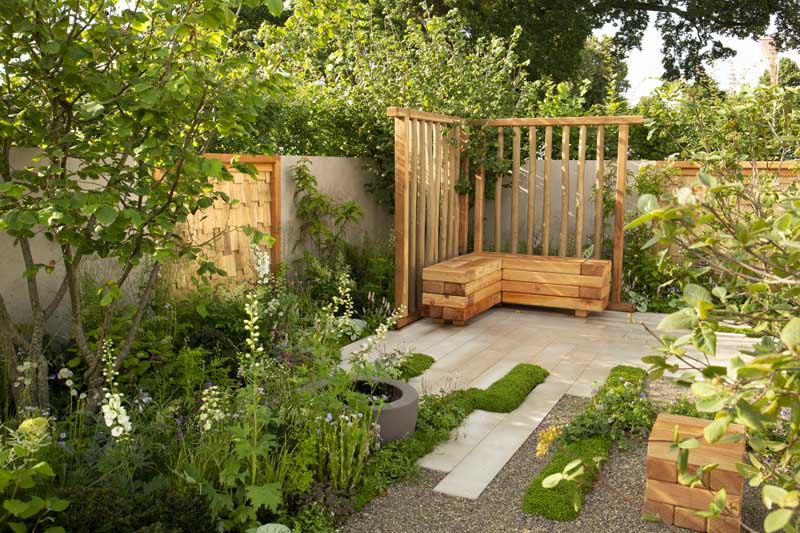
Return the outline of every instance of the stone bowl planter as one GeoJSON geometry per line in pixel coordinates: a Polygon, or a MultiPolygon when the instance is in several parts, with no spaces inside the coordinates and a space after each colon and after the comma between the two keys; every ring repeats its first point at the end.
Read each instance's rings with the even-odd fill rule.
{"type": "Polygon", "coordinates": [[[362,393],[373,396],[377,396],[384,402],[374,406],[373,416],[374,422],[378,424],[380,437],[382,442],[389,442],[403,439],[415,431],[418,410],[419,396],[414,387],[403,381],[379,378],[365,378],[355,380],[355,390],[362,393]]]}
{"type": "MultiPolygon", "coordinates": [[[[415,388],[405,382],[393,379],[372,377],[355,378],[353,387],[355,391],[365,395],[374,397],[373,416],[373,422],[379,425],[379,435],[381,442],[389,442],[403,439],[414,432],[418,413],[419,395],[415,388]]],[[[304,387],[314,390],[326,387],[330,384],[330,380],[319,380],[304,387]]]]}

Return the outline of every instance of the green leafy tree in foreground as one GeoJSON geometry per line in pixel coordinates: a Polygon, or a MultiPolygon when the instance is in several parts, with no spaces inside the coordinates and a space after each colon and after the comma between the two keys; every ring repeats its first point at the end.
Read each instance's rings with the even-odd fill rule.
{"type": "MultiPolygon", "coordinates": [[[[124,286],[131,283],[132,273],[140,267],[144,281],[131,322],[115,356],[114,367],[120,368],[131,347],[163,261],[177,257],[198,255],[200,248],[181,239],[175,226],[222,195],[214,193],[209,180],[229,178],[219,161],[202,157],[216,137],[243,133],[254,119],[265,94],[276,87],[266,60],[256,62],[251,32],[242,31],[232,38],[241,1],[221,0],[195,1],[143,0],[133,3],[109,0],[47,1],[7,0],[0,13],[0,229],[10,235],[24,261],[24,272],[31,308],[31,322],[25,326],[12,322],[2,294],[0,298],[0,347],[12,382],[21,381],[26,386],[14,388],[16,405],[48,406],[48,365],[43,346],[45,326],[65,297],[70,305],[73,336],[85,365],[90,407],[97,404],[102,386],[101,353],[124,286]],[[89,335],[82,320],[79,267],[90,256],[113,258],[120,262],[120,275],[105,282],[101,294],[102,317],[99,331],[89,335]],[[24,168],[11,168],[10,153],[17,147],[38,147],[42,150],[34,163],[24,168]],[[45,238],[61,252],[58,262],[45,263],[34,255],[32,243],[45,238]],[[42,276],[59,276],[58,290],[47,300],[40,288],[42,276]]],[[[278,14],[282,2],[270,1],[269,5],[278,14]]]]}
{"type": "MultiPolygon", "coordinates": [[[[697,124],[700,141],[688,155],[702,167],[697,184],[678,184],[659,195],[643,195],[638,202],[642,215],[629,225],[653,224],[654,236],[649,245],[659,245],[677,261],[683,261],[688,276],[683,281],[683,308],[665,317],[659,328],[666,331],[684,331],[680,336],[662,335],[660,353],[643,359],[651,365],[651,377],[660,377],[665,371],[683,373],[681,379],[692,388],[700,412],[715,413],[715,420],[703,431],[706,442],[720,442],[730,422],[745,425],[750,452],[745,463],[736,466],[752,486],[762,486],[762,499],[770,511],[763,524],[767,532],[781,530],[796,532],[800,523],[800,298],[800,191],[796,179],[781,183],[774,173],[760,171],[751,163],[770,153],[778,166],[790,164],[779,158],[800,155],[800,114],[795,106],[784,105],[787,100],[796,98],[797,90],[772,86],[747,90],[724,101],[696,102],[703,110],[697,115],[717,117],[697,124]],[[744,327],[761,337],[751,348],[730,360],[730,369],[714,362],[720,325],[744,327]]],[[[726,513],[724,494],[716,498],[706,515],[715,516],[726,513]]],[[[681,471],[684,483],[698,481],[681,471]]],[[[694,446],[688,441],[681,448],[694,446]]]]}

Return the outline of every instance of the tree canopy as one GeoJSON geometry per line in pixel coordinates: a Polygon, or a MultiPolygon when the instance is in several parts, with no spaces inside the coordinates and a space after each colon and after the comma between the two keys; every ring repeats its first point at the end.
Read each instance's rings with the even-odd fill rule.
{"type": "MultiPolygon", "coordinates": [[[[720,37],[749,38],[756,39],[767,34],[772,17],[775,22],[774,40],[779,49],[796,47],[800,41],[800,9],[797,0],[747,0],[735,2],[724,0],[593,0],[588,2],[580,0],[433,0],[428,3],[436,14],[443,14],[453,8],[458,9],[466,24],[469,33],[474,39],[491,35],[510,36],[516,26],[522,27],[518,52],[522,59],[531,60],[527,70],[534,77],[549,75],[558,80],[573,79],[581,65],[579,56],[585,42],[595,29],[611,23],[616,29],[614,43],[619,56],[640,45],[645,31],[652,20],[663,38],[665,78],[694,77],[695,71],[707,60],[731,57],[735,52],[721,42],[720,37]]],[[[420,16],[424,9],[416,0],[400,0],[398,8],[408,15],[420,16]]]]}

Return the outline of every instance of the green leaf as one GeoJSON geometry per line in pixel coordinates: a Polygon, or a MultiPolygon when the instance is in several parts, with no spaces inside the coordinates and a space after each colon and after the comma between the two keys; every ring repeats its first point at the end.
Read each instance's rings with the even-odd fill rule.
{"type": "Polygon", "coordinates": [[[272,16],[277,17],[281,15],[283,11],[283,0],[267,0],[267,6],[269,11],[272,16]]]}
{"type": "Polygon", "coordinates": [[[282,500],[280,488],[281,483],[269,483],[259,486],[253,485],[245,487],[246,494],[251,504],[256,510],[264,508],[271,511],[276,511],[282,500]]]}
{"type": "Polygon", "coordinates": [[[692,384],[691,389],[694,395],[701,399],[705,398],[714,397],[720,392],[718,386],[711,382],[707,381],[700,381],[692,384]]]}
{"type": "Polygon", "coordinates": [[[696,306],[700,301],[710,302],[713,300],[708,290],[701,286],[693,283],[689,283],[684,287],[683,296],[684,300],[691,306],[696,306]]]}
{"type": "Polygon", "coordinates": [[[748,428],[761,432],[765,431],[764,422],[769,420],[769,419],[745,400],[740,400],[736,405],[737,418],[741,420],[748,428]]]}
{"type": "Polygon", "coordinates": [[[41,462],[34,465],[30,470],[35,474],[47,477],[55,477],[55,474],[50,466],[47,462],[41,462]]]}
{"type": "Polygon", "coordinates": [[[46,498],[46,506],[48,510],[55,512],[61,512],[65,510],[69,506],[70,502],[66,500],[54,497],[46,498]]]}
{"type": "Polygon", "coordinates": [[[6,499],[3,503],[3,507],[13,515],[17,517],[21,517],[29,507],[29,503],[18,499],[6,499]]]}
{"type": "Polygon", "coordinates": [[[682,441],[678,444],[679,448],[688,450],[691,449],[695,449],[699,447],[701,443],[695,438],[690,438],[682,441]]]}
{"type": "Polygon", "coordinates": [[[715,332],[707,323],[702,323],[699,328],[694,330],[692,339],[695,347],[702,352],[708,355],[714,356],[716,353],[716,341],[717,341],[715,332]]]}
{"type": "Polygon", "coordinates": [[[637,204],[638,210],[642,213],[649,213],[655,211],[659,206],[658,201],[655,195],[651,194],[645,194],[638,198],[637,204]]]}
{"type": "Polygon", "coordinates": [[[764,522],[764,526],[766,533],[770,533],[781,530],[790,520],[793,514],[793,509],[776,509],[768,514],[765,518],[764,522]]]}
{"type": "Polygon", "coordinates": [[[9,522],[8,525],[11,530],[15,533],[27,533],[27,528],[25,524],[20,522],[9,522]]]}
{"type": "Polygon", "coordinates": [[[549,476],[542,480],[542,487],[547,489],[551,489],[558,485],[560,481],[564,479],[563,473],[556,473],[549,476]]]}
{"type": "Polygon", "coordinates": [[[791,350],[797,350],[800,345],[800,317],[793,317],[786,325],[781,332],[781,339],[786,346],[791,350]]]}
{"type": "Polygon", "coordinates": [[[714,443],[720,440],[724,436],[730,421],[729,417],[725,416],[721,416],[705,427],[703,431],[705,440],[709,443],[714,443]]]}
{"type": "Polygon", "coordinates": [[[781,503],[788,494],[786,490],[780,487],[773,485],[765,485],[762,490],[762,499],[765,506],[769,509],[771,509],[773,505],[780,505],[781,503]]]}
{"type": "Polygon", "coordinates": [[[102,205],[95,213],[97,220],[100,224],[104,226],[108,226],[112,224],[117,218],[119,213],[116,209],[112,207],[107,205],[102,205]]]}
{"type": "Polygon", "coordinates": [[[658,330],[686,330],[693,329],[698,322],[698,318],[692,310],[688,309],[683,309],[665,316],[658,325],[658,330]]]}

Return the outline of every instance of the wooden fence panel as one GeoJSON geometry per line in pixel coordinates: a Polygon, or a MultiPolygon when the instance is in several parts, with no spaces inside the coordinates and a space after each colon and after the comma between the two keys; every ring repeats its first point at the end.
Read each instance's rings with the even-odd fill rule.
{"type": "MultiPolygon", "coordinates": [[[[228,195],[233,204],[217,199],[212,206],[187,217],[186,223],[182,225],[183,236],[192,244],[201,246],[206,259],[227,273],[227,279],[233,282],[254,282],[258,280],[257,263],[260,259],[255,255],[268,254],[271,272],[281,261],[280,238],[280,207],[281,195],[280,158],[269,156],[240,156],[237,161],[254,166],[255,175],[251,176],[236,169],[231,163],[234,156],[230,154],[206,154],[206,158],[220,159],[232,176],[232,181],[214,181],[214,190],[228,195]],[[266,233],[276,238],[271,248],[264,243],[253,249],[250,238],[245,232],[246,227],[266,233]]],[[[191,287],[198,265],[193,262],[181,262],[169,268],[174,280],[174,289],[181,290],[191,287]]]]}

